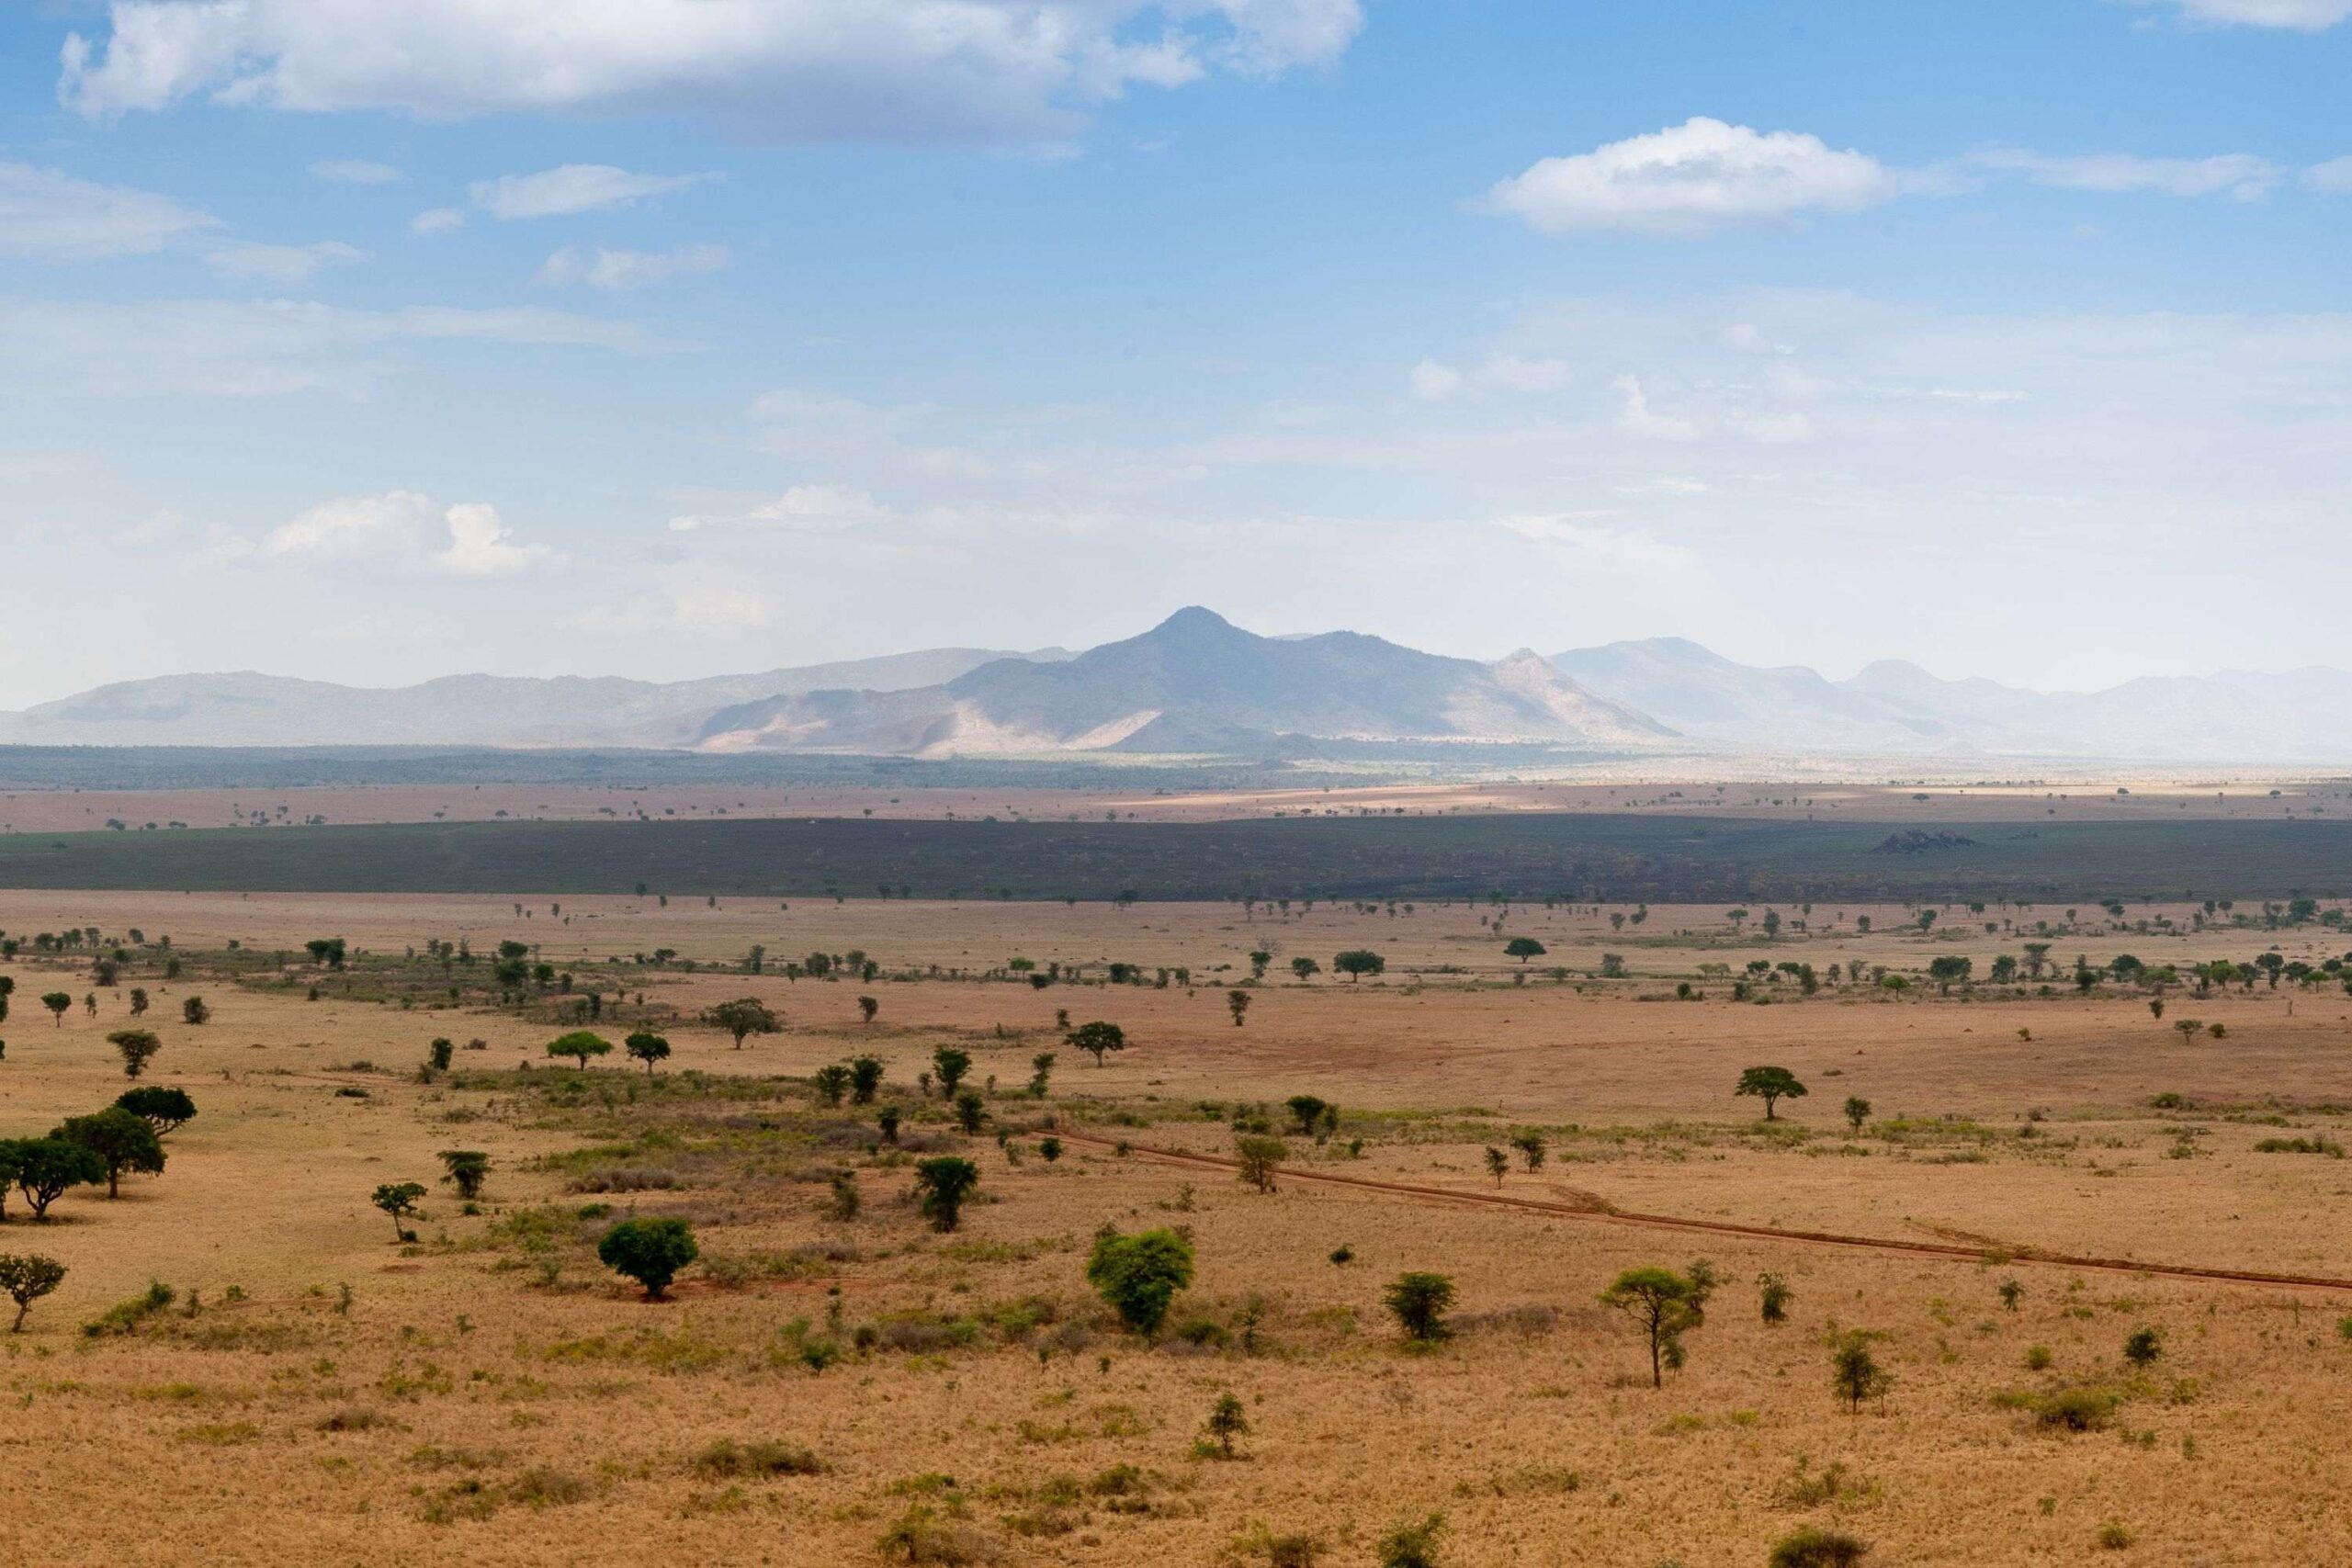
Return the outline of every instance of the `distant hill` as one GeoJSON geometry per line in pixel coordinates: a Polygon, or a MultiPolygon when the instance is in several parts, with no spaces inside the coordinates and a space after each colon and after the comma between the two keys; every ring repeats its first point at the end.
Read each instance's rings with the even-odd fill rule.
{"type": "Polygon", "coordinates": [[[360,688],[252,672],[179,675],[111,684],[17,713],[0,713],[0,743],[50,745],[327,746],[348,745],[620,746],[666,748],[689,744],[713,709],[759,697],[849,685],[882,692],[933,685],[997,660],[1067,658],[1060,649],[1023,655],[975,649],[938,649],[865,660],[671,682],[650,682],[620,678],[450,676],[396,689],[360,688]]]}
{"type": "Polygon", "coordinates": [[[1597,694],[1640,708],[1696,739],[1737,750],[1894,755],[1975,753],[2109,761],[2332,763],[2352,761],[2352,673],[2315,667],[2276,675],[2230,671],[2208,677],[2142,678],[2091,694],[2043,693],[1980,679],[1947,680],[1901,660],[1873,662],[1849,680],[1835,682],[1804,667],[1761,668],[1736,663],[1683,638],[1657,638],[1576,649],[1552,656],[1551,665],[1597,694]]]}
{"type": "Polygon", "coordinates": [[[1295,736],[1352,739],[1547,743],[1596,748],[1655,747],[1674,731],[1634,708],[1599,698],[1526,651],[1492,665],[1422,652],[1349,631],[1298,637],[1261,637],[1198,607],[1182,610],[1148,633],[1054,663],[1000,659],[934,687],[892,694],[831,692],[784,694],[712,714],[697,739],[706,748],[891,752],[929,755],[1087,751],[1136,753],[1236,752],[1295,736]]]}

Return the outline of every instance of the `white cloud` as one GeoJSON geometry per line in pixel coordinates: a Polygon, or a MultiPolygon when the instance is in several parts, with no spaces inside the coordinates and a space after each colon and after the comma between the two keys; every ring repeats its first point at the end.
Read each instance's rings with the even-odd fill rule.
{"type": "Polygon", "coordinates": [[[1431,359],[1425,358],[1413,367],[1408,375],[1408,385],[1413,395],[1424,400],[1438,401],[1450,397],[1461,389],[1464,378],[1460,371],[1431,359]]]}
{"type": "Polygon", "coordinates": [[[723,528],[775,528],[805,532],[836,532],[891,520],[895,513],[864,491],[843,485],[814,484],[790,488],[780,496],[737,512],[691,513],[673,517],[667,525],[673,534],[688,534],[723,528]]]}
{"type": "Polygon", "coordinates": [[[2352,155],[2346,155],[2312,166],[2302,173],[2301,181],[2305,187],[2314,191],[2330,194],[2352,194],[2352,155]]]}
{"type": "Polygon", "coordinates": [[[583,347],[639,355],[672,352],[681,345],[649,334],[639,326],[540,309],[466,310],[442,306],[366,311],[285,300],[171,300],[119,304],[0,301],[0,393],[35,394],[268,396],[319,389],[358,397],[395,368],[389,352],[419,344],[469,342],[545,347],[583,347]]]}
{"type": "Polygon", "coordinates": [[[1412,395],[1425,401],[1442,401],[1466,389],[1520,393],[1537,393],[1557,390],[1568,384],[1572,369],[1566,361],[1551,358],[1532,358],[1499,353],[1488,355],[1467,371],[1428,358],[1416,365],[1408,377],[1412,395]]]}
{"type": "Polygon", "coordinates": [[[604,290],[621,290],[645,286],[672,277],[707,274],[723,269],[731,264],[731,252],[723,244],[696,243],[657,253],[597,248],[591,253],[569,246],[551,254],[535,275],[535,282],[556,286],[581,283],[604,290]]]}
{"type": "Polygon", "coordinates": [[[670,193],[717,178],[715,175],[649,175],[603,164],[568,164],[529,175],[503,176],[475,183],[469,188],[472,206],[501,220],[533,219],[619,209],[653,196],[670,193]]]}
{"type": "Polygon", "coordinates": [[[695,113],[734,120],[772,137],[797,140],[1046,141],[1066,140],[1081,123],[1081,110],[1133,84],[1180,86],[1218,67],[1261,76],[1337,59],[1363,27],[1362,0],[115,0],[105,37],[68,39],[59,92],[66,104],[93,118],[164,109],[193,96],[296,111],[399,110],[435,118],[514,113],[695,113]]]}
{"type": "Polygon", "coordinates": [[[73,262],[149,254],[217,225],[218,220],[162,196],[134,188],[84,181],[50,168],[0,161],[0,257],[42,261],[73,262]]]}
{"type": "Polygon", "coordinates": [[[1491,188],[1486,205],[1492,210],[1518,217],[1540,231],[1553,234],[1594,228],[1665,235],[1695,235],[1730,225],[1787,220],[1813,211],[1849,212],[1876,205],[1900,194],[1903,180],[1875,159],[1860,152],[1834,150],[1812,134],[1786,131],[1763,132],[1702,116],[1660,131],[1608,143],[1588,153],[1544,159],[1491,188]]]}
{"type": "Polygon", "coordinates": [[[420,235],[431,235],[450,232],[462,228],[466,221],[466,214],[461,209],[446,207],[423,210],[410,220],[408,226],[411,232],[420,235]]]}
{"type": "Polygon", "coordinates": [[[2145,157],[2127,154],[2048,155],[2022,150],[1996,150],[1965,160],[1971,165],[2019,174],[2036,183],[2057,188],[2104,193],[2144,192],[2188,197],[2220,195],[2245,202],[2262,198],[2280,181],[2280,169],[2269,161],[2251,154],[2227,154],[2197,158],[2145,157]]]}
{"type": "Polygon", "coordinates": [[[1621,400],[1615,426],[1624,435],[1639,439],[1679,442],[1695,441],[1702,433],[1701,425],[1691,420],[1658,414],[1651,409],[1645,389],[1638,378],[1629,375],[1618,377],[1612,385],[1621,400]]]}
{"type": "Polygon", "coordinates": [[[397,183],[405,178],[404,173],[397,167],[379,162],[356,159],[318,160],[308,167],[313,177],[328,182],[365,186],[378,186],[397,183]]]}
{"type": "Polygon", "coordinates": [[[1743,354],[1771,356],[1786,355],[1793,352],[1791,347],[1771,342],[1753,323],[1740,322],[1724,329],[1721,339],[1724,346],[1743,354]]]}
{"type": "Polygon", "coordinates": [[[2206,23],[2251,26],[2312,31],[2324,30],[2352,17],[2352,0],[2171,0],[2187,18],[2206,23]]]}
{"type": "Polygon", "coordinates": [[[341,242],[319,242],[302,245],[232,243],[209,252],[205,261],[224,277],[285,285],[307,283],[324,265],[365,262],[366,253],[341,242]]]}
{"type": "Polygon", "coordinates": [[[1643,532],[1597,521],[1608,513],[1588,513],[1548,515],[1514,515],[1497,519],[1497,525],[1522,538],[1541,544],[1568,547],[1609,564],[1644,572],[1670,573],[1690,570],[1700,563],[1691,551],[1643,532]]]}
{"type": "Polygon", "coordinates": [[[444,507],[430,497],[414,491],[391,491],[379,494],[338,498],[314,505],[267,535],[257,547],[257,558],[319,566],[417,571],[465,579],[512,576],[555,558],[544,547],[518,545],[494,508],[479,502],[444,507]]]}

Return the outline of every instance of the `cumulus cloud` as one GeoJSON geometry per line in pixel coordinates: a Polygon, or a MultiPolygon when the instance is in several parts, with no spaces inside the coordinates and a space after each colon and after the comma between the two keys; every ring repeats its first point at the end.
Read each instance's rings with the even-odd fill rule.
{"type": "Polygon", "coordinates": [[[1849,212],[1877,205],[1899,194],[1904,183],[1896,174],[1865,152],[1834,150],[1815,135],[1790,131],[1765,132],[1701,116],[1676,127],[1609,143],[1587,153],[1544,159],[1493,187],[1486,199],[1488,209],[1520,218],[1541,232],[1556,233],[1596,229],[1668,235],[1697,235],[1728,226],[1789,220],[1811,212],[1849,212]]]}
{"type": "Polygon", "coordinates": [[[1176,87],[1219,68],[1261,76],[1337,59],[1363,26],[1361,0],[114,0],[103,36],[68,38],[58,92],[65,103],[93,118],[164,109],[191,97],[297,111],[395,110],[440,118],[505,113],[685,113],[717,115],[785,140],[1034,141],[1064,140],[1081,125],[1083,109],[1135,84],[1176,87]]]}
{"type": "Polygon", "coordinates": [[[713,175],[649,175],[603,164],[569,164],[528,175],[505,176],[474,183],[469,192],[473,206],[500,220],[544,218],[620,209],[650,197],[684,189],[718,177],[713,175]]]}
{"type": "Polygon", "coordinates": [[[2051,155],[2006,148],[1979,154],[1966,161],[1970,165],[2021,175],[2038,184],[2057,188],[2104,193],[2150,193],[2188,197],[2221,196],[2242,201],[2259,200],[2278,184],[2282,171],[2272,162],[2251,154],[2226,154],[2196,158],[2135,156],[2127,154],[2051,155]]]}
{"type": "Polygon", "coordinates": [[[552,286],[582,284],[603,290],[624,290],[660,282],[672,277],[707,274],[725,269],[731,262],[731,252],[724,244],[696,243],[657,253],[597,248],[590,252],[569,246],[551,254],[534,276],[537,282],[552,286]]]}
{"type": "Polygon", "coordinates": [[[397,167],[369,159],[319,160],[310,165],[309,171],[314,177],[327,182],[365,186],[378,186],[396,183],[405,178],[404,173],[397,167]]]}
{"type": "Polygon", "coordinates": [[[218,225],[216,219],[162,196],[134,188],[84,181],[51,168],[0,161],[0,257],[41,261],[73,262],[150,254],[218,225]]]}
{"type": "Polygon", "coordinates": [[[493,507],[478,502],[446,506],[421,493],[401,491],[330,500],[309,508],[263,538],[255,553],[259,558],[315,565],[414,570],[448,577],[486,578],[511,576],[555,558],[544,547],[518,544],[493,507]]]}
{"type": "Polygon", "coordinates": [[[319,242],[302,245],[232,243],[208,252],[205,261],[223,277],[280,285],[308,283],[319,270],[327,265],[356,263],[368,259],[365,252],[341,242],[319,242]]]}
{"type": "Polygon", "coordinates": [[[431,235],[450,232],[462,228],[466,221],[466,214],[460,208],[444,207],[421,211],[409,220],[410,232],[420,235],[431,235]]]}

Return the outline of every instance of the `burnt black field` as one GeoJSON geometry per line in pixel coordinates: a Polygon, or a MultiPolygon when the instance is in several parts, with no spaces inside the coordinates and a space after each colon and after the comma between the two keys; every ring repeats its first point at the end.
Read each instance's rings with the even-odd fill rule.
{"type": "Polygon", "coordinates": [[[1967,840],[1905,852],[1889,849],[1890,825],[1730,820],[1659,816],[1524,813],[1477,817],[1112,823],[761,819],[680,822],[485,822],[14,835],[0,837],[0,887],[145,890],[718,896],[1055,899],[1233,900],[1247,897],[1364,899],[1504,897],[1616,902],[1650,901],[2254,899],[2352,894],[2352,825],[2300,820],[2152,823],[1905,823],[1905,832],[1967,840]]]}

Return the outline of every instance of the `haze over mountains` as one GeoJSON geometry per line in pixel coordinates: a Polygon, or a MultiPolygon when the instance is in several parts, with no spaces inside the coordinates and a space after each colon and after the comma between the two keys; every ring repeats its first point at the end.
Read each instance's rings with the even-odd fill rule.
{"type": "Polygon", "coordinates": [[[1893,660],[1835,682],[1808,668],[1744,666],[1682,637],[1622,642],[1541,657],[1525,649],[1493,663],[1432,655],[1355,632],[1272,637],[1248,633],[1204,609],[1186,608],[1143,635],[1078,653],[951,649],[669,683],[613,678],[452,676],[398,689],[366,689],[255,673],[184,675],[118,683],[0,717],[0,743],[72,745],[619,747],[904,756],[1073,754],[1266,756],[1320,740],[1462,746],[1513,744],[1612,753],[1991,757],[2252,763],[2352,761],[2352,675],[2328,669],[2138,680],[2090,694],[2046,694],[1976,680],[1945,680],[1893,660]]]}

